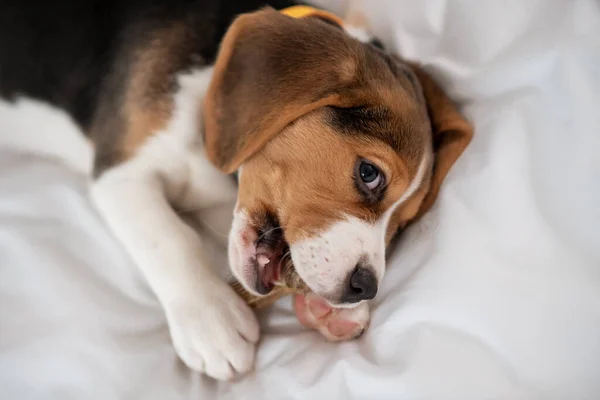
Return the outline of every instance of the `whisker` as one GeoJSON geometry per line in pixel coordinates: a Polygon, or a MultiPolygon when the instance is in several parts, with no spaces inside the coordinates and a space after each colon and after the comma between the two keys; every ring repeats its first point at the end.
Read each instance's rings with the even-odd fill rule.
{"type": "Polygon", "coordinates": [[[257,242],[259,242],[265,238],[268,235],[279,229],[280,230],[283,228],[279,227],[274,227],[276,228],[272,228],[265,232],[264,232],[258,237],[257,242]]]}
{"type": "Polygon", "coordinates": [[[205,226],[211,230],[215,235],[218,235],[224,238],[228,238],[228,235],[220,232],[218,230],[207,223],[201,221],[201,225],[204,226],[205,226]]]}

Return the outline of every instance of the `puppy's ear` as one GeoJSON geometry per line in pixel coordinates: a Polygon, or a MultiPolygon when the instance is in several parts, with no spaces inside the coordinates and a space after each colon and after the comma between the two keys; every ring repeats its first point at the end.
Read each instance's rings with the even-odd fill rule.
{"type": "Polygon", "coordinates": [[[212,162],[224,172],[231,173],[294,120],[318,108],[331,105],[338,106],[351,106],[353,102],[346,86],[354,75],[356,45],[339,27],[332,25],[333,20],[325,22],[321,14],[303,18],[293,18],[271,9],[264,9],[237,18],[224,36],[204,105],[204,136],[207,155],[212,162]]]}
{"type": "Polygon", "coordinates": [[[429,190],[421,204],[416,218],[420,217],[431,208],[438,194],[440,187],[448,172],[470,142],[473,135],[473,129],[471,125],[461,114],[439,85],[418,65],[411,63],[409,64],[419,80],[427,104],[428,112],[432,127],[433,146],[435,161],[429,190]]]}

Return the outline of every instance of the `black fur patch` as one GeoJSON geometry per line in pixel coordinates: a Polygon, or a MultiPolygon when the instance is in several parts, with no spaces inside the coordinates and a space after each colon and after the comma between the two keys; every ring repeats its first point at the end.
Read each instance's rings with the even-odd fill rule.
{"type": "Polygon", "coordinates": [[[380,107],[353,107],[349,108],[329,107],[330,111],[330,115],[329,123],[339,131],[345,134],[354,135],[364,135],[384,142],[398,152],[402,150],[403,139],[397,132],[391,132],[389,121],[392,115],[391,111],[380,107]]]}
{"type": "MultiPolygon", "coordinates": [[[[97,112],[99,98],[103,92],[108,91],[107,96],[119,102],[119,79],[108,75],[122,73],[124,52],[133,44],[141,42],[154,31],[174,22],[187,24],[192,30],[190,48],[207,64],[214,62],[221,39],[234,18],[241,13],[254,11],[267,5],[279,9],[294,5],[293,1],[285,0],[92,0],[79,1],[49,0],[41,2],[36,0],[3,1],[0,13],[0,96],[10,100],[21,95],[48,102],[67,111],[87,133],[97,112]]],[[[113,112],[118,112],[118,107],[114,107],[113,112]]]]}

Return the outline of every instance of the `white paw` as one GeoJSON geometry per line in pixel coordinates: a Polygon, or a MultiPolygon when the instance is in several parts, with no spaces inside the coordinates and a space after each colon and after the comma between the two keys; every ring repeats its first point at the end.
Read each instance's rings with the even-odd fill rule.
{"type": "Polygon", "coordinates": [[[205,289],[203,293],[197,293],[166,305],[165,308],[174,347],[181,360],[189,367],[219,380],[228,380],[239,374],[248,373],[253,368],[256,344],[259,338],[259,325],[255,314],[246,304],[226,283],[218,281],[210,288],[205,289]]]}

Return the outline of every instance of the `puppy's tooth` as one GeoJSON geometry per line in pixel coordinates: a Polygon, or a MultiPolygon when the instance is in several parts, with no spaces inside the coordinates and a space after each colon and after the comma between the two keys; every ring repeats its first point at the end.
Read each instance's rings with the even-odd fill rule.
{"type": "Polygon", "coordinates": [[[270,261],[268,257],[263,254],[261,254],[257,256],[257,260],[260,266],[263,267],[269,263],[270,261]]]}

